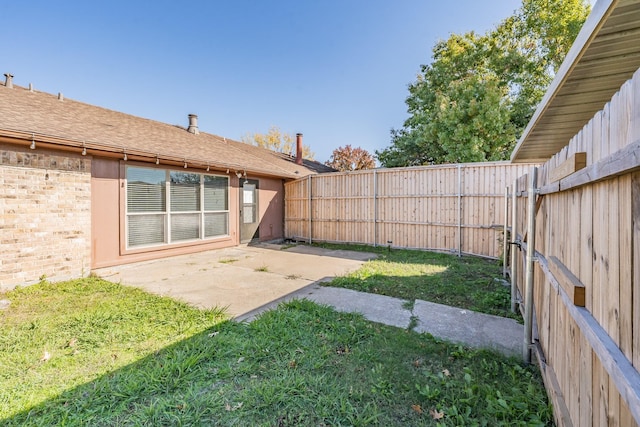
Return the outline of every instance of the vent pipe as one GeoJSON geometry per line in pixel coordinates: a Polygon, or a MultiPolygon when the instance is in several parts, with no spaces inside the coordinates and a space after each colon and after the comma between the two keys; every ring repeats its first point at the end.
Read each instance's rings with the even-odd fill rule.
{"type": "Polygon", "coordinates": [[[193,134],[198,135],[199,133],[198,125],[197,121],[198,117],[196,114],[190,114],[188,115],[189,121],[189,125],[187,131],[193,134]]]}
{"type": "Polygon", "coordinates": [[[302,141],[303,135],[302,133],[297,133],[296,136],[296,158],[295,163],[299,165],[303,165],[303,145],[302,141]]]}
{"type": "Polygon", "coordinates": [[[14,76],[9,73],[5,73],[4,75],[6,79],[5,82],[5,87],[9,88],[13,88],[13,84],[12,79],[13,77],[14,76]]]}

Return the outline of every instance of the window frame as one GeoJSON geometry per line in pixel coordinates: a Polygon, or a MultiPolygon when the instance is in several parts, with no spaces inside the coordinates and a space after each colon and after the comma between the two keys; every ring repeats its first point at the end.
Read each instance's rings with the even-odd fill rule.
{"type": "Polygon", "coordinates": [[[123,182],[124,194],[124,231],[123,235],[124,241],[123,248],[125,252],[132,252],[209,243],[230,238],[230,230],[231,179],[225,174],[205,173],[166,168],[156,168],[143,165],[134,165],[124,165],[124,178],[123,182]],[[129,212],[129,171],[131,169],[146,169],[164,172],[164,211],[139,211],[129,212]],[[195,175],[199,176],[199,197],[198,202],[200,209],[193,211],[173,211],[171,205],[171,195],[172,189],[171,176],[172,172],[195,175]],[[136,245],[130,245],[130,222],[129,218],[144,215],[157,215],[163,217],[163,224],[164,241],[160,242],[136,245]],[[224,204],[227,209],[215,210],[206,210],[205,193],[205,177],[221,178],[226,180],[224,204]],[[173,240],[172,235],[171,225],[173,216],[186,215],[198,215],[198,237],[189,239],[173,240]],[[207,214],[223,214],[226,228],[225,234],[206,237],[205,218],[207,214]]]}

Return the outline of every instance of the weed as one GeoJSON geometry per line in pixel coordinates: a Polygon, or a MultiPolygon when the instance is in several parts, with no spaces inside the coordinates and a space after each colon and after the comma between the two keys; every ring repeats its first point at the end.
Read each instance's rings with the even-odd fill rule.
{"type": "Polygon", "coordinates": [[[228,264],[230,264],[239,261],[239,259],[235,258],[223,258],[219,260],[219,263],[228,264]]]}
{"type": "Polygon", "coordinates": [[[253,271],[260,272],[267,272],[269,271],[268,266],[262,266],[257,268],[253,271]]]}
{"type": "Polygon", "coordinates": [[[415,304],[415,300],[411,300],[403,302],[402,307],[403,308],[407,310],[412,311],[414,308],[415,304]]]}
{"type": "Polygon", "coordinates": [[[420,319],[416,316],[411,316],[410,319],[409,323],[407,327],[407,330],[411,331],[415,329],[418,325],[418,320],[420,319]]]}

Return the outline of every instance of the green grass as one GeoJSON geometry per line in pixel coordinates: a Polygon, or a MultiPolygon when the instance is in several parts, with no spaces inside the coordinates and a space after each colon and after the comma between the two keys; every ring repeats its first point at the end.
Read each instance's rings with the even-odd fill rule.
{"type": "Polygon", "coordinates": [[[361,315],[340,313],[304,300],[283,304],[250,323],[221,322],[220,312],[198,310],[170,300],[95,279],[52,284],[41,284],[0,295],[13,303],[0,314],[0,425],[90,425],[94,426],[135,425],[311,426],[346,425],[423,426],[438,425],[551,425],[551,411],[536,370],[492,352],[472,350],[442,342],[432,336],[367,322],[361,315]],[[52,355],[48,361],[39,361],[45,349],[52,355]],[[443,414],[438,424],[432,415],[443,414]]]}
{"type": "Polygon", "coordinates": [[[19,289],[1,295],[11,301],[10,308],[0,311],[0,419],[52,397],[69,388],[95,379],[211,327],[224,319],[222,312],[215,310],[204,311],[191,308],[168,298],[155,297],[134,288],[129,288],[94,278],[51,284],[44,281],[37,285],[19,289]]]}
{"type": "Polygon", "coordinates": [[[376,247],[357,245],[345,245],[323,244],[319,246],[331,249],[344,249],[377,253],[377,259],[366,262],[361,268],[354,272],[322,284],[326,286],[339,287],[390,296],[412,301],[418,299],[500,316],[521,320],[519,315],[510,312],[510,289],[494,279],[503,277],[499,261],[469,256],[458,257],[448,254],[414,250],[402,250],[394,249],[390,251],[385,247],[376,247]]]}

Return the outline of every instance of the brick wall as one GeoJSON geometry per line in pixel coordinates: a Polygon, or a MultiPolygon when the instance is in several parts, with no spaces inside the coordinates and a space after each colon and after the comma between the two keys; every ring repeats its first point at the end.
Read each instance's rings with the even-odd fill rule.
{"type": "Polygon", "coordinates": [[[8,289],[37,282],[45,275],[48,281],[63,280],[88,274],[90,269],[91,241],[91,158],[78,155],[25,149],[0,144],[0,289],[8,289]]]}

